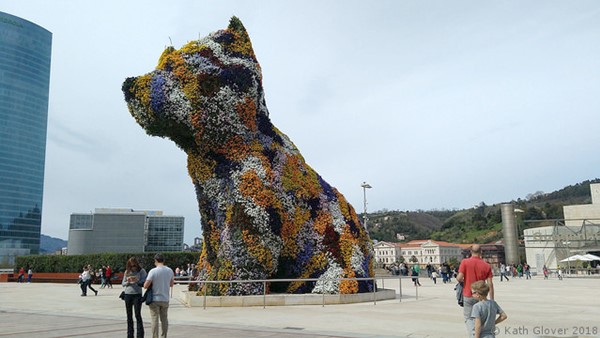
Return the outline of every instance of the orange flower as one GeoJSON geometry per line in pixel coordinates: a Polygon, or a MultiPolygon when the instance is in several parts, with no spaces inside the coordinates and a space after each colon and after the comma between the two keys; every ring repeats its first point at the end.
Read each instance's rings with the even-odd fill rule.
{"type": "Polygon", "coordinates": [[[247,246],[248,251],[252,256],[256,258],[261,265],[268,271],[266,272],[272,272],[274,269],[272,252],[268,248],[261,244],[259,239],[256,235],[252,235],[249,230],[246,229],[242,231],[242,237],[247,246]]]}
{"type": "Polygon", "coordinates": [[[252,198],[255,203],[260,206],[266,208],[272,205],[274,199],[273,192],[269,189],[264,186],[261,180],[256,173],[256,172],[249,170],[242,175],[240,179],[239,189],[243,196],[252,198]]]}
{"type": "Polygon", "coordinates": [[[245,126],[249,129],[250,132],[257,132],[256,117],[256,105],[253,99],[246,97],[244,103],[239,104],[237,107],[237,112],[245,126]]]}
{"type": "MultiPolygon", "coordinates": [[[[344,280],[340,281],[340,293],[343,294],[354,294],[358,292],[358,281],[354,280],[344,280]]],[[[345,268],[344,269],[344,278],[354,278],[356,277],[355,273],[351,268],[347,267],[345,268]]]]}

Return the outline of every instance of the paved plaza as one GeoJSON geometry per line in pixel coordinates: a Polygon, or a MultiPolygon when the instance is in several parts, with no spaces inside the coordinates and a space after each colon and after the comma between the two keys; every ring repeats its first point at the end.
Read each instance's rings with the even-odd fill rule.
{"type": "MultiPolygon", "coordinates": [[[[186,289],[184,285],[175,285],[169,313],[169,337],[423,337],[466,337],[462,316],[462,309],[456,303],[452,284],[433,284],[431,280],[423,279],[417,294],[409,279],[402,280],[402,299],[346,305],[310,305],[279,307],[209,308],[188,308],[179,301],[179,291],[186,289]]],[[[79,286],[75,284],[33,284],[0,283],[0,337],[126,337],[125,306],[118,296],[122,289],[118,284],[112,289],[100,289],[97,297],[90,292],[87,297],[81,297],[79,286]]],[[[543,280],[540,276],[530,280],[515,278],[506,283],[495,279],[496,299],[508,315],[508,320],[500,325],[499,337],[600,337],[600,278],[572,278],[543,280]]],[[[378,281],[380,287],[399,289],[398,280],[378,281]]],[[[144,305],[143,310],[147,337],[149,337],[150,319],[148,307],[144,305]]]]}

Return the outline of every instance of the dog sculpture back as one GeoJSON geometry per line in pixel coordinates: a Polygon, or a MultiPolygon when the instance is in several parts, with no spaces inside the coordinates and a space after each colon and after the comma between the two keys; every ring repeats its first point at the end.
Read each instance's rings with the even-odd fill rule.
{"type": "MultiPolygon", "coordinates": [[[[233,16],[227,29],[215,32],[200,40],[190,42],[177,51],[171,46],[164,51],[155,70],[143,76],[126,79],[122,87],[130,113],[149,135],[169,138],[188,154],[188,171],[196,190],[200,213],[204,245],[199,264],[200,280],[239,280],[285,278],[319,278],[318,282],[297,282],[271,285],[271,289],[295,293],[351,293],[372,291],[373,286],[371,281],[333,280],[337,278],[372,277],[373,245],[353,208],[338,191],[326,182],[308,165],[292,142],[271,123],[264,97],[261,72],[248,35],[240,20],[233,16]]],[[[263,294],[263,283],[228,283],[208,289],[210,295],[263,294]]]]}

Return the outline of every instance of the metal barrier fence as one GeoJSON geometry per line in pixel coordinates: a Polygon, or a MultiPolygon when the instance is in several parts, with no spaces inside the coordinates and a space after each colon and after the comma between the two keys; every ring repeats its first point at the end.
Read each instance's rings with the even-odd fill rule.
{"type": "MultiPolygon", "coordinates": [[[[250,283],[263,283],[263,308],[266,308],[267,283],[288,282],[309,282],[326,281],[330,282],[335,281],[372,281],[374,286],[372,291],[373,299],[373,305],[377,304],[376,294],[377,290],[376,284],[377,280],[381,280],[381,289],[385,289],[385,280],[398,280],[399,302],[401,302],[403,297],[402,284],[402,279],[410,279],[414,277],[410,276],[375,276],[377,277],[361,278],[346,278],[324,279],[313,278],[295,279],[268,279],[246,280],[220,280],[212,281],[183,279],[183,278],[176,279],[176,282],[180,284],[199,284],[199,289],[204,289],[203,296],[203,308],[206,310],[207,284],[219,284],[250,283]]],[[[322,306],[325,307],[325,298],[328,293],[322,293],[322,306]]],[[[415,285],[415,299],[418,300],[418,286],[415,285]]],[[[172,296],[173,289],[171,289],[171,298],[172,296]]]]}

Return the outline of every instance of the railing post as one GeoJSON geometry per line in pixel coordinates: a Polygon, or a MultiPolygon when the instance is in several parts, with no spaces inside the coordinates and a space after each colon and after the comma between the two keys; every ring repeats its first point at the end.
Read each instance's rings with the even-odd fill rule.
{"type": "Polygon", "coordinates": [[[372,285],[373,293],[373,297],[374,305],[376,305],[376,281],[374,276],[373,279],[373,287],[372,285]]]}
{"type": "Polygon", "coordinates": [[[402,298],[402,281],[401,283],[402,279],[400,275],[398,278],[399,282],[399,300],[400,298],[399,302],[401,302],[402,298]]]}
{"type": "Polygon", "coordinates": [[[266,280],[264,281],[263,282],[263,309],[267,308],[266,307],[266,282],[267,284],[266,280]]]}
{"type": "Polygon", "coordinates": [[[203,284],[204,289],[203,304],[203,308],[205,311],[206,307],[206,303],[207,289],[207,285],[204,283],[203,282],[204,286],[203,284]]]}

